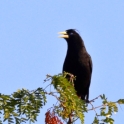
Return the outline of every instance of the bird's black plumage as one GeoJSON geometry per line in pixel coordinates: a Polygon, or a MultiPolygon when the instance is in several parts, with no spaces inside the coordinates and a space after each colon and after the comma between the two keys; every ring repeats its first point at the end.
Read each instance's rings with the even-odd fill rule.
{"type": "Polygon", "coordinates": [[[68,72],[76,76],[76,80],[74,81],[74,85],[76,92],[77,90],[77,95],[81,97],[82,100],[84,100],[88,101],[89,97],[89,89],[91,80],[92,68],[92,61],[90,56],[86,50],[84,43],[82,39],[78,33],[73,29],[69,29],[64,32],[61,33],[64,35],[60,37],[64,37],[67,42],[67,46],[68,45],[66,57],[63,66],[63,71],[68,72]]]}

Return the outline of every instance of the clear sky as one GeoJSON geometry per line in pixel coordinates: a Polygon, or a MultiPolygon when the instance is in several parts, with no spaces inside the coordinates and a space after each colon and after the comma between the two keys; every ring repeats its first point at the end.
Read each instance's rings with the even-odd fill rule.
{"type": "MultiPolygon", "coordinates": [[[[77,29],[82,37],[85,43],[87,50],[92,57],[93,65],[93,72],[91,85],[90,90],[90,99],[92,99],[103,93],[107,96],[110,101],[115,101],[120,98],[124,98],[124,55],[124,0],[91,0],[87,1],[79,0],[43,0],[2,0],[0,2],[0,85],[0,92],[6,94],[10,94],[18,89],[25,88],[31,90],[35,89],[39,87],[44,87],[43,81],[47,74],[53,75],[62,72],[62,67],[66,53],[67,47],[66,40],[58,38],[57,32],[72,28],[77,29]]],[[[55,102],[53,98],[49,96],[47,106],[41,109],[41,113],[36,124],[44,124],[44,114],[47,110],[55,102]]],[[[124,105],[119,108],[119,112],[112,117],[116,120],[114,124],[122,124],[124,121],[124,105]]],[[[91,124],[95,115],[94,111],[87,113],[86,115],[85,124],[91,124]]],[[[75,124],[79,124],[79,121],[75,124]]],[[[89,108],[91,107],[89,104],[89,108]]]]}

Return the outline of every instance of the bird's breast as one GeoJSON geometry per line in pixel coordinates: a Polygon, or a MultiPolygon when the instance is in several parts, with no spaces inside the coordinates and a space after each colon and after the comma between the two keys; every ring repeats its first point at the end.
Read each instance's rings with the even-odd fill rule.
{"type": "Polygon", "coordinates": [[[88,60],[86,56],[82,56],[82,55],[79,56],[74,54],[72,55],[73,54],[69,55],[67,53],[67,55],[64,62],[63,67],[63,71],[68,72],[76,76],[80,74],[83,76],[83,75],[86,76],[89,72],[90,70],[89,69],[88,60]]]}

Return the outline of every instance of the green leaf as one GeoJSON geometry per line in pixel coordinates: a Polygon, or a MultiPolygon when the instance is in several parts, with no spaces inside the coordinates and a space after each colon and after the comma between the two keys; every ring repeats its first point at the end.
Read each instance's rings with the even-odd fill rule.
{"type": "Polygon", "coordinates": [[[119,104],[124,104],[124,99],[120,99],[116,102],[119,104]]]}

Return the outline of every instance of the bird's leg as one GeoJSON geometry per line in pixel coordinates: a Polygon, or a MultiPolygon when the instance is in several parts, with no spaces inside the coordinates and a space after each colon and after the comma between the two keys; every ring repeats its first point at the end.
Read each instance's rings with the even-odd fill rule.
{"type": "Polygon", "coordinates": [[[72,82],[74,82],[74,75],[72,74],[70,74],[70,82],[74,83],[72,82]]]}
{"type": "Polygon", "coordinates": [[[85,102],[87,103],[91,102],[90,101],[86,99],[85,102]]]}

